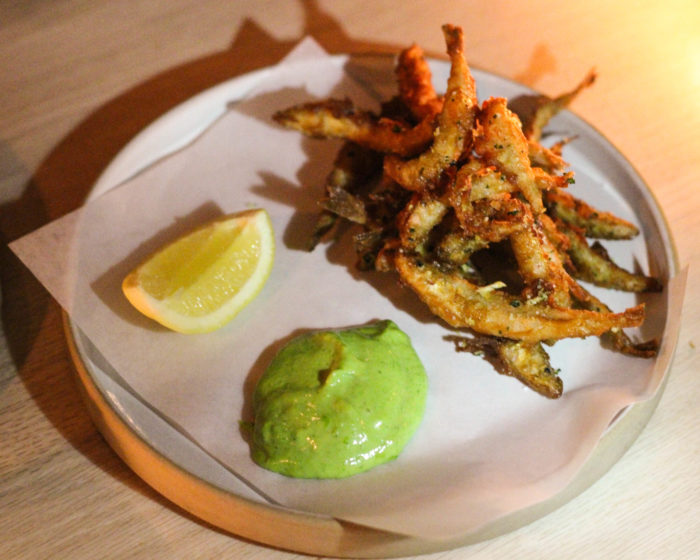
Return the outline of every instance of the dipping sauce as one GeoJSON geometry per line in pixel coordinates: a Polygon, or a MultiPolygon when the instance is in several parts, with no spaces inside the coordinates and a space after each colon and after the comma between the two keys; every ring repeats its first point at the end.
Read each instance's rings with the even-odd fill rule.
{"type": "Polygon", "coordinates": [[[420,423],[424,414],[427,392],[427,376],[408,336],[391,321],[385,320],[361,327],[304,334],[285,345],[272,361],[257,386],[254,395],[255,420],[253,429],[252,458],[263,467],[290,477],[305,478],[341,478],[356,474],[396,458],[410,439],[420,423]]]}

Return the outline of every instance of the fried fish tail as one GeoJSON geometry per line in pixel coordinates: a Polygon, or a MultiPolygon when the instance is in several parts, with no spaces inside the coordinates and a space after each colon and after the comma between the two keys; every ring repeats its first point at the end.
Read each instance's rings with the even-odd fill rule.
{"type": "MultiPolygon", "coordinates": [[[[610,343],[613,349],[625,355],[643,358],[652,358],[658,354],[659,346],[659,340],[654,339],[638,342],[633,341],[622,329],[616,328],[601,334],[601,339],[610,343]]],[[[584,294],[580,297],[579,302],[584,308],[597,312],[610,312],[610,308],[607,305],[587,291],[582,289],[584,294]]]]}

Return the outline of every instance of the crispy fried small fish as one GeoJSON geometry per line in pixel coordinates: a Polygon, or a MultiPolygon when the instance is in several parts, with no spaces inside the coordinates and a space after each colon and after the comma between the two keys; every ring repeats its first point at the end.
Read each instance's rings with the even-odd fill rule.
{"type": "Polygon", "coordinates": [[[468,264],[473,254],[487,248],[491,242],[477,235],[473,236],[464,236],[461,231],[451,231],[442,236],[435,249],[435,253],[438,259],[443,262],[453,266],[464,266],[468,264]]]}
{"type": "Polygon", "coordinates": [[[483,103],[478,119],[482,131],[475,139],[474,148],[476,153],[489,164],[495,166],[515,184],[529,203],[532,208],[533,213],[538,214],[544,210],[541,193],[537,185],[534,173],[530,164],[528,143],[521,129],[521,124],[517,116],[507,108],[507,99],[494,97],[487,100],[483,103]]]}
{"type": "Polygon", "coordinates": [[[432,191],[425,190],[415,193],[409,202],[399,215],[397,221],[400,241],[402,247],[409,249],[419,254],[426,254],[426,246],[431,232],[443,219],[449,210],[449,205],[432,191]]]}
{"type": "Polygon", "coordinates": [[[503,240],[515,232],[527,227],[525,221],[530,212],[525,203],[510,195],[515,189],[513,184],[499,176],[492,168],[482,168],[472,172],[473,166],[466,164],[459,169],[454,181],[447,186],[447,197],[466,237],[477,236],[493,243],[503,240]]]}
{"type": "Polygon", "coordinates": [[[523,125],[523,132],[527,138],[536,141],[541,139],[543,129],[550,120],[558,113],[565,108],[585,89],[589,87],[594,83],[597,76],[595,70],[590,70],[581,82],[572,90],[553,98],[542,96],[539,97],[537,107],[531,119],[523,125]]]}
{"type": "Polygon", "coordinates": [[[586,281],[601,287],[631,292],[646,292],[661,291],[661,286],[657,279],[638,273],[631,272],[619,266],[612,260],[603,246],[598,242],[590,245],[583,234],[578,229],[559,223],[558,230],[567,236],[569,242],[568,253],[574,268],[573,273],[576,278],[586,281]]]}
{"type": "Polygon", "coordinates": [[[525,284],[525,290],[523,294],[526,299],[545,297],[552,306],[567,307],[571,306],[570,287],[574,282],[566,271],[557,251],[548,238],[539,221],[530,217],[526,222],[528,226],[510,235],[510,240],[514,255],[518,264],[518,271],[525,284]]]}
{"type": "Polygon", "coordinates": [[[414,291],[433,313],[453,327],[472,331],[471,341],[490,353],[498,370],[513,376],[550,399],[561,395],[562,383],[541,343],[572,337],[600,336],[625,355],[652,357],[659,347],[655,341],[634,343],[622,329],[641,325],[645,317],[643,304],[616,313],[590,294],[576,279],[591,281],[603,286],[634,291],[660,290],[657,280],[623,270],[613,263],[600,243],[589,244],[587,238],[628,239],[640,233],[634,225],[607,212],[599,211],[565,191],[575,176],[562,156],[562,149],[572,138],[564,138],[546,148],[541,142],[544,126],[596,79],[591,71],[575,88],[555,98],[526,96],[508,105],[504,98],[488,98],[479,107],[475,84],[464,55],[463,31],[447,24],[442,27],[451,68],[444,97],[435,93],[431,73],[422,49],[414,44],[401,52],[395,69],[399,93],[382,105],[380,115],[357,110],[350,101],[331,100],[293,107],[274,116],[278,122],[312,136],[344,138],[357,143],[379,160],[379,179],[365,189],[356,189],[355,173],[337,165],[328,181],[318,232],[326,231],[338,217],[362,229],[353,236],[360,270],[397,271],[401,282],[414,291]]]}
{"type": "Polygon", "coordinates": [[[421,47],[414,44],[399,54],[396,71],[399,93],[400,97],[413,116],[420,120],[436,115],[442,110],[443,100],[436,93],[432,83],[432,74],[421,47]]]}
{"type": "Polygon", "coordinates": [[[384,172],[407,190],[418,190],[434,187],[438,182],[443,171],[456,163],[471,141],[473,123],[478,108],[475,83],[465,59],[463,47],[463,34],[461,28],[445,24],[443,31],[451,64],[451,68],[442,109],[438,116],[432,144],[428,149],[413,159],[404,160],[394,155],[386,155],[384,162],[384,172]]]}
{"type": "Polygon", "coordinates": [[[319,215],[312,233],[307,244],[307,250],[313,250],[325,234],[332,229],[340,217],[359,223],[364,223],[366,219],[366,211],[364,203],[354,195],[380,170],[381,162],[379,155],[374,152],[350,142],[346,142],[337,155],[331,171],[326,179],[325,189],[326,195],[319,203],[323,209],[319,215]]]}
{"type": "Polygon", "coordinates": [[[547,353],[540,342],[532,344],[523,342],[500,338],[481,336],[468,337],[451,335],[444,338],[454,343],[457,352],[469,352],[483,357],[492,364],[499,373],[514,377],[538,393],[553,399],[560,397],[563,391],[563,383],[556,369],[552,367],[547,353]]]}
{"type": "Polygon", "coordinates": [[[479,333],[532,343],[572,337],[598,336],[613,329],[639,326],[644,320],[644,304],[636,306],[619,313],[608,313],[577,309],[555,307],[545,302],[529,303],[497,289],[486,290],[473,284],[454,271],[443,271],[434,264],[400,252],[395,256],[395,264],[401,279],[426,303],[433,313],[455,328],[469,328],[479,333]]]}
{"type": "MultiPolygon", "coordinates": [[[[496,167],[491,165],[485,165],[481,161],[473,159],[463,164],[456,173],[456,180],[458,184],[455,188],[464,191],[468,184],[469,194],[469,201],[474,201],[486,198],[495,198],[504,193],[512,193],[518,190],[517,186],[510,180],[507,175],[496,167]]],[[[561,175],[554,174],[540,168],[534,167],[532,169],[535,185],[541,190],[548,190],[558,188],[566,188],[573,180],[573,172],[567,172],[561,175]]]]}
{"type": "Polygon", "coordinates": [[[300,104],[277,112],[272,116],[274,120],[285,127],[299,131],[311,137],[326,138],[343,138],[379,152],[395,154],[402,157],[412,157],[426,149],[432,141],[435,124],[434,116],[427,117],[412,127],[393,119],[378,117],[371,112],[356,109],[352,102],[348,100],[329,99],[324,101],[300,104]]]}
{"type": "Polygon", "coordinates": [[[551,216],[559,219],[565,223],[581,229],[585,232],[586,237],[606,239],[630,239],[638,235],[639,231],[635,225],[611,213],[595,209],[587,203],[560,189],[553,189],[544,193],[544,199],[551,216]]]}

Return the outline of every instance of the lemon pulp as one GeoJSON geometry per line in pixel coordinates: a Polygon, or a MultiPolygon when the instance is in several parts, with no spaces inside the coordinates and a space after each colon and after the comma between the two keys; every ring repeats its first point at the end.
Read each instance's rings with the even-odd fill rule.
{"type": "Polygon", "coordinates": [[[267,211],[256,209],[226,216],[213,221],[181,237],[158,251],[128,275],[122,283],[122,290],[127,298],[140,312],[173,330],[189,333],[213,331],[227,323],[256,296],[268,278],[274,258],[274,236],[267,211]]]}

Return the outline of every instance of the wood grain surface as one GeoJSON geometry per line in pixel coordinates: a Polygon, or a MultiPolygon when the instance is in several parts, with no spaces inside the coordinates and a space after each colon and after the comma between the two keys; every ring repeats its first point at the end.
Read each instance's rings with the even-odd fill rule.
{"type": "Polygon", "coordinates": [[[0,0],[0,261],[2,312],[0,351],[0,559],[169,558],[291,559],[303,556],[266,547],[216,530],[167,501],[136,476],[118,457],[96,430],[80,397],[66,343],[59,307],[7,248],[7,243],[80,206],[100,172],[129,140],[161,114],[209,86],[278,61],[305,35],[311,35],[331,53],[394,52],[415,41],[430,54],[443,57],[440,25],[449,21],[464,27],[469,63],[554,95],[566,89],[594,66],[600,75],[594,89],[577,99],[572,109],[611,140],[647,181],[669,222],[682,266],[690,266],[680,336],[666,392],[645,431],[613,469],[590,489],[555,512],[515,532],[470,547],[423,556],[436,559],[561,558],[680,559],[700,557],[700,424],[697,403],[700,392],[700,132],[700,5],[697,0],[637,1],[531,1],[247,0],[161,0],[118,2],[78,0],[0,0]]]}

